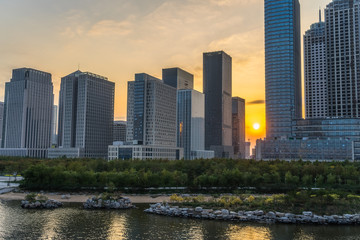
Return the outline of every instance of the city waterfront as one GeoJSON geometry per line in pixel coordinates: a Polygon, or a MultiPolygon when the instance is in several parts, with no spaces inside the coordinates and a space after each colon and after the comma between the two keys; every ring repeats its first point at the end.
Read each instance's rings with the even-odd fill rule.
{"type": "Polygon", "coordinates": [[[356,226],[326,226],[304,225],[269,224],[255,224],[200,220],[164,217],[146,214],[143,211],[149,204],[137,204],[138,209],[119,211],[109,211],[105,210],[93,211],[83,210],[81,204],[65,204],[64,208],[53,210],[29,210],[21,209],[19,201],[2,201],[0,204],[0,238],[3,239],[278,239],[282,240],[291,239],[357,239],[360,234],[360,228],[356,226]]]}

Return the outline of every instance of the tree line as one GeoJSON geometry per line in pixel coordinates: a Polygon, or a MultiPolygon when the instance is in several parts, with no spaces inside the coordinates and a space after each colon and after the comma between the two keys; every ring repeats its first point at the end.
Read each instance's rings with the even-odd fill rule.
{"type": "Polygon", "coordinates": [[[318,188],[350,190],[355,192],[359,191],[360,175],[360,163],[354,162],[328,162],[278,161],[233,160],[229,159],[199,160],[188,161],[184,160],[175,161],[159,160],[142,161],[138,160],[124,160],[109,161],[98,159],[58,159],[52,160],[18,159],[16,160],[0,160],[0,172],[3,165],[8,169],[17,169],[25,178],[22,184],[23,188],[32,189],[55,190],[72,190],[84,188],[103,188],[107,187],[124,188],[177,187],[185,187],[192,189],[211,188],[215,187],[224,188],[254,188],[272,191],[283,191],[298,188],[318,188]],[[20,164],[26,162],[25,166],[20,164]]]}

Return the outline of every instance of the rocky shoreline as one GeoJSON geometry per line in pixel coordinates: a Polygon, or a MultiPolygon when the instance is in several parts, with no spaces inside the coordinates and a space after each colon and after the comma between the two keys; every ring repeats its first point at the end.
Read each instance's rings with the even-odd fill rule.
{"type": "Polygon", "coordinates": [[[83,204],[83,205],[85,209],[128,209],[135,208],[135,206],[131,203],[130,199],[126,197],[122,197],[116,200],[113,199],[109,200],[104,200],[100,198],[94,197],[90,198],[83,204]]]}
{"type": "Polygon", "coordinates": [[[50,199],[43,202],[40,201],[30,202],[26,200],[21,201],[21,206],[22,208],[31,209],[52,209],[61,207],[64,205],[60,202],[55,200],[50,199]]]}
{"type": "Polygon", "coordinates": [[[352,214],[336,215],[326,216],[328,215],[321,216],[314,214],[311,212],[304,212],[300,215],[290,213],[272,212],[265,212],[261,210],[251,211],[242,211],[236,212],[225,209],[220,210],[204,209],[202,207],[190,208],[181,208],[177,206],[172,206],[165,204],[158,203],[156,204],[151,204],[149,208],[143,211],[147,213],[160,215],[173,217],[194,218],[198,219],[221,220],[244,222],[271,223],[301,224],[311,224],[326,225],[330,224],[337,225],[354,225],[360,224],[360,214],[352,214]]]}

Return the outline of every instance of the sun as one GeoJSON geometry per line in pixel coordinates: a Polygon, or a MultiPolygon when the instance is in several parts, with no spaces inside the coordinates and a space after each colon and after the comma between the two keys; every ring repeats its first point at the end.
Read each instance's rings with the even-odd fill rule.
{"type": "Polygon", "coordinates": [[[255,130],[259,130],[260,128],[260,124],[259,123],[255,123],[254,122],[253,127],[255,130]]]}

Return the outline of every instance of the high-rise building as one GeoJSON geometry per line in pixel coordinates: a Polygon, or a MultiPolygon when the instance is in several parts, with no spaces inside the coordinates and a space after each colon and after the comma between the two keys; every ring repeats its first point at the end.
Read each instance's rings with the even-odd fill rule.
{"type": "Polygon", "coordinates": [[[183,148],[184,148],[184,157],[187,161],[192,159],[191,155],[192,151],[203,150],[205,149],[205,103],[204,94],[201,93],[195,90],[178,90],[177,95],[177,146],[183,148]]]}
{"type": "Polygon", "coordinates": [[[133,141],[134,137],[133,138],[134,122],[134,86],[135,81],[130,81],[129,83],[128,81],[127,100],[127,120],[126,137],[126,141],[131,142],[129,141],[133,141]]]}
{"type": "Polygon", "coordinates": [[[3,118],[4,106],[4,102],[0,102],[0,147],[2,144],[1,145],[2,139],[2,132],[3,126],[2,128],[3,124],[3,118]]]}
{"type": "Polygon", "coordinates": [[[114,121],[113,130],[113,142],[126,142],[126,137],[127,125],[126,121],[114,121]]]}
{"type": "Polygon", "coordinates": [[[191,74],[179,68],[170,68],[166,69],[162,69],[162,76],[164,83],[173,87],[177,89],[193,89],[194,87],[194,76],[191,74]]]}
{"type": "Polygon", "coordinates": [[[138,159],[142,160],[149,159],[163,159],[174,160],[183,158],[183,149],[176,147],[176,109],[177,90],[176,88],[166,84],[161,80],[144,73],[135,75],[135,81],[129,82],[128,86],[127,142],[123,144],[109,146],[108,151],[108,160],[121,159],[138,159]]]}
{"type": "Polygon", "coordinates": [[[360,56],[360,30],[359,26],[360,22],[360,2],[357,0],[334,0],[325,8],[326,36],[327,60],[328,96],[328,111],[329,117],[351,118],[360,117],[360,56]]]}
{"type": "Polygon", "coordinates": [[[234,153],[235,157],[245,159],[245,100],[241,98],[237,97],[233,97],[232,100],[232,144],[234,148],[234,153]]]}
{"type": "Polygon", "coordinates": [[[106,78],[92,73],[77,71],[67,76],[62,78],[59,100],[59,116],[58,139],[59,148],[49,150],[49,157],[53,158],[62,156],[75,157],[106,158],[108,150],[108,145],[112,145],[113,139],[114,97],[115,84],[106,78]]]}
{"type": "Polygon", "coordinates": [[[325,34],[325,23],[321,21],[321,10],[320,13],[319,22],[312,24],[309,30],[304,34],[304,59],[305,81],[305,118],[323,118],[328,116],[328,109],[327,66],[325,34]]]}
{"type": "Polygon", "coordinates": [[[298,0],[265,0],[265,67],[266,99],[266,117],[267,127],[266,134],[267,138],[276,138],[291,137],[292,121],[293,119],[302,117],[302,102],[301,79],[301,50],[300,27],[300,5],[298,0]]]}
{"type": "Polygon", "coordinates": [[[205,146],[206,150],[215,150],[215,157],[226,158],[233,158],[232,135],[232,59],[229,55],[222,51],[217,52],[203,53],[203,88],[205,96],[205,146]]]}
{"type": "Polygon", "coordinates": [[[58,112],[58,108],[55,104],[53,107],[53,113],[51,127],[51,145],[56,146],[57,144],[57,132],[58,112]]]}
{"type": "Polygon", "coordinates": [[[139,144],[150,145],[176,147],[176,88],[170,86],[165,84],[161,80],[146,74],[135,74],[135,81],[128,84],[130,92],[128,92],[128,108],[130,108],[131,114],[128,114],[127,121],[129,123],[128,128],[128,133],[132,133],[127,140],[130,141],[137,141],[139,144]],[[134,96],[131,100],[130,96],[134,96]]]}
{"type": "Polygon", "coordinates": [[[47,150],[50,146],[51,142],[51,125],[53,101],[53,87],[51,74],[33,69],[27,68],[23,68],[13,70],[11,81],[5,84],[5,97],[3,123],[2,142],[2,148],[1,155],[17,155],[44,158],[47,154],[47,150]],[[11,153],[7,150],[13,149],[11,153]]]}

